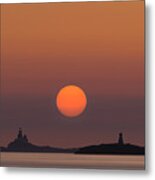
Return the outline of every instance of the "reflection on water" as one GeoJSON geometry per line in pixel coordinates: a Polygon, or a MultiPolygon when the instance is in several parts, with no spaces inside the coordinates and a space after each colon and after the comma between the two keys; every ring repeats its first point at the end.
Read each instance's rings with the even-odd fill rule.
{"type": "Polygon", "coordinates": [[[85,155],[73,154],[53,153],[1,153],[1,166],[11,166],[40,167],[60,167],[81,168],[89,168],[118,169],[144,169],[144,156],[121,155],[85,155]]]}

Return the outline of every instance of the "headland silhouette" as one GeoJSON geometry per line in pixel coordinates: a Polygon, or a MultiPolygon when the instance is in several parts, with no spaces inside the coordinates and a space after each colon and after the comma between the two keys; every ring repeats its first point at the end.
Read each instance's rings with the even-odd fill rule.
{"type": "Polygon", "coordinates": [[[29,141],[26,134],[23,135],[22,129],[20,127],[17,135],[17,136],[13,141],[9,143],[7,147],[1,147],[1,151],[4,152],[47,152],[64,153],[70,153],[76,151],[73,149],[66,149],[54,147],[46,146],[41,146],[35,145],[30,142],[29,141]]]}
{"type": "Polygon", "coordinates": [[[107,154],[124,155],[144,155],[145,153],[145,148],[140,146],[135,145],[127,143],[124,143],[123,135],[124,134],[120,133],[119,134],[118,142],[109,144],[92,145],[90,146],[83,147],[76,151],[75,153],[82,154],[107,154]]]}
{"type": "Polygon", "coordinates": [[[61,148],[46,146],[41,146],[35,145],[29,142],[29,141],[26,134],[23,135],[22,129],[20,127],[17,136],[13,141],[9,143],[7,147],[1,147],[1,152],[40,152],[44,153],[48,152],[55,153],[66,153],[85,154],[105,154],[124,155],[144,155],[145,153],[145,149],[144,147],[131,144],[127,143],[124,143],[123,133],[119,133],[118,142],[115,143],[105,144],[94,145],[77,148],[61,148]]]}

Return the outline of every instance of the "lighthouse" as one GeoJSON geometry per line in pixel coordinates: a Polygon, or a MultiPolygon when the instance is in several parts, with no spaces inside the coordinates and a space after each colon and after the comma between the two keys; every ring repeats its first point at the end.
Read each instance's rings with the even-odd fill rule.
{"type": "Polygon", "coordinates": [[[118,142],[119,145],[123,145],[124,143],[123,137],[123,133],[119,133],[119,137],[118,142]]]}

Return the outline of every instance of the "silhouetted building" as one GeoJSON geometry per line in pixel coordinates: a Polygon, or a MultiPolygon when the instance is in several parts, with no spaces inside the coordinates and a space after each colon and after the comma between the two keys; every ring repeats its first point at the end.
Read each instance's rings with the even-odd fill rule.
{"type": "Polygon", "coordinates": [[[8,148],[10,149],[14,149],[16,147],[23,147],[23,145],[26,146],[24,145],[28,144],[28,139],[26,135],[23,135],[22,130],[23,129],[19,128],[18,134],[14,141],[8,144],[8,148]]]}
{"type": "Polygon", "coordinates": [[[28,142],[28,139],[26,135],[23,136],[25,142],[28,142]]]}
{"type": "Polygon", "coordinates": [[[26,135],[24,133],[24,136],[22,130],[20,127],[16,138],[11,142],[10,142],[6,148],[5,147],[1,148],[3,150],[1,151],[12,152],[49,152],[66,153],[72,153],[76,151],[78,149],[71,148],[73,149],[68,149],[58,148],[47,146],[38,146],[31,143],[29,141],[26,135]]]}
{"type": "Polygon", "coordinates": [[[118,142],[119,145],[123,145],[124,143],[123,137],[123,133],[119,133],[119,137],[118,142]]]}
{"type": "Polygon", "coordinates": [[[17,137],[18,139],[22,139],[23,138],[22,135],[22,130],[23,129],[19,128],[18,136],[17,137]]]}

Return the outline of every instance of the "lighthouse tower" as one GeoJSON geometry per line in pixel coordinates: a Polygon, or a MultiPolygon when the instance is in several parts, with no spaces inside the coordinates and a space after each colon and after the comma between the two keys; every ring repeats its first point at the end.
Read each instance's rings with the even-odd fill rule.
{"type": "Polygon", "coordinates": [[[123,133],[119,133],[119,137],[118,142],[119,145],[123,145],[124,143],[123,137],[123,133]]]}
{"type": "Polygon", "coordinates": [[[22,129],[20,128],[19,127],[18,137],[17,135],[18,139],[22,139],[23,137],[22,133],[22,129]]]}

